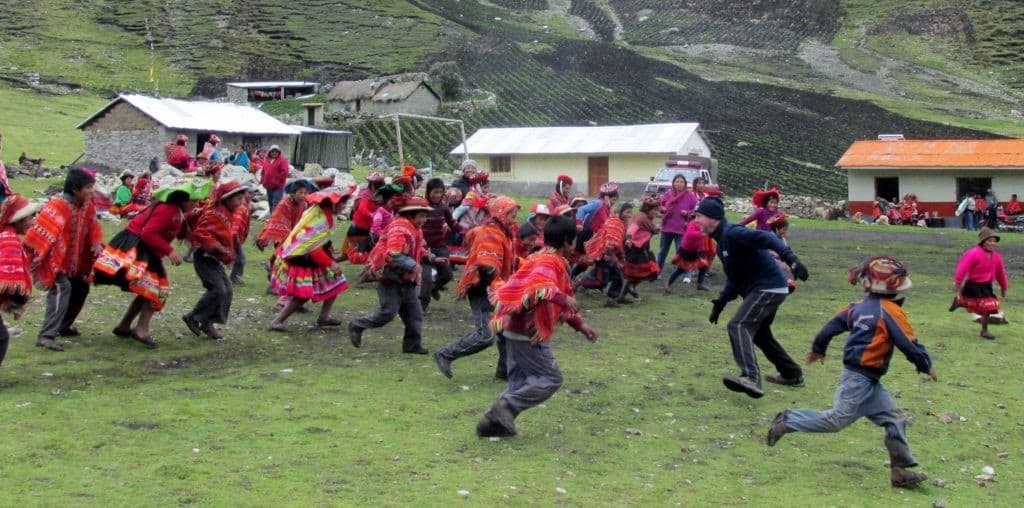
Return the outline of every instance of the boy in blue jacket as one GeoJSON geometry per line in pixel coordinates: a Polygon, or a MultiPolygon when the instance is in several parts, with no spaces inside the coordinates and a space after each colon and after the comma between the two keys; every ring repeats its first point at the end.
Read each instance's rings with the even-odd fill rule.
{"type": "Polygon", "coordinates": [[[777,414],[770,425],[766,441],[772,447],[786,432],[838,432],[861,417],[866,417],[877,425],[885,428],[884,442],[890,457],[892,487],[909,488],[927,479],[925,474],[908,471],[918,463],[910,452],[906,434],[906,419],[879,379],[886,373],[895,348],[899,349],[915,365],[918,372],[927,373],[933,381],[937,379],[931,360],[924,346],[918,343],[904,310],[900,294],[912,285],[905,266],[892,257],[874,257],[850,270],[850,284],[860,283],[866,292],[865,298],[841,309],[818,333],[805,359],[808,364],[824,359],[827,346],[834,337],[844,332],[851,332],[844,347],[844,370],[840,376],[832,409],[824,411],[805,409],[789,409],[777,414]]]}

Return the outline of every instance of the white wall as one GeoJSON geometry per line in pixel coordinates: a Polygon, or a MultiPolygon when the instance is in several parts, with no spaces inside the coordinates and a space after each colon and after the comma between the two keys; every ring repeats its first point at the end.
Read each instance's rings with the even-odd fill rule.
{"type": "MultiPolygon", "coordinates": [[[[853,201],[872,201],[875,196],[874,178],[879,177],[899,177],[900,198],[907,193],[915,193],[920,201],[933,202],[956,201],[956,178],[991,178],[993,189],[1000,200],[1007,200],[1012,193],[1024,194],[1024,168],[1020,169],[915,169],[903,170],[875,169],[869,170],[853,169],[848,172],[848,200],[853,201]]],[[[882,196],[889,199],[895,196],[882,196]]]]}

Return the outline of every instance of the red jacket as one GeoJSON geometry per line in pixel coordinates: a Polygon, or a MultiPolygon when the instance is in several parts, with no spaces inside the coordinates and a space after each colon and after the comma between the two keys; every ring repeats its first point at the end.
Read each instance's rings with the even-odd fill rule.
{"type": "Polygon", "coordinates": [[[289,172],[289,164],[288,160],[285,156],[281,155],[275,159],[269,160],[263,167],[263,171],[261,181],[261,185],[268,190],[284,189],[289,172]]]}
{"type": "Polygon", "coordinates": [[[144,211],[131,220],[126,229],[130,232],[139,236],[142,243],[156,255],[160,257],[168,255],[173,249],[171,241],[181,233],[184,216],[178,205],[166,203],[158,203],[150,210],[144,211]]]}

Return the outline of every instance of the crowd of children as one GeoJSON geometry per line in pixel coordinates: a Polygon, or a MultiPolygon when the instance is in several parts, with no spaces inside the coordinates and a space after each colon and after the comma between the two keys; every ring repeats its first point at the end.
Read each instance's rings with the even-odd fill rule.
{"type": "MultiPolygon", "coordinates": [[[[638,299],[637,284],[662,278],[667,293],[677,279],[697,277],[697,289],[707,291],[706,278],[717,254],[725,285],[713,302],[709,321],[714,325],[730,300],[743,300],[726,327],[739,375],[722,377],[726,388],[761,398],[762,378],[754,349],[756,345],[779,372],[762,377],[769,382],[794,387],[804,386],[803,371],[773,336],[771,326],[780,305],[809,274],[786,241],[789,223],[776,188],[754,194],[759,209],[736,225],[728,224],[721,199],[705,191],[705,182],[677,178],[663,197],[620,203],[620,187],[612,182],[602,185],[595,200],[572,193],[572,178],[559,175],[547,204],[534,205],[523,223],[516,221],[520,206],[514,199],[490,192],[488,175],[468,160],[462,166],[465,191],[451,192],[439,178],[427,181],[411,166],[392,178],[378,172],[368,174],[365,188],[319,188],[307,179],[290,182],[254,243],[261,251],[270,247],[268,292],[278,296],[269,331],[288,331],[287,320],[309,301],[322,303],[316,327],[339,327],[345,323],[331,315],[332,306],[349,285],[341,262],[365,266],[359,280],[375,282],[379,307],[346,324],[352,346],[361,347],[367,330],[380,328],[399,316],[403,324],[402,352],[427,355],[422,338],[424,314],[431,300],[438,300],[463,264],[452,294],[467,301],[473,328],[435,352],[433,358],[443,375],[453,378],[452,363],[498,344],[497,376],[509,384],[478,423],[479,436],[515,436],[517,415],[547,400],[562,384],[562,375],[548,343],[557,325],[564,322],[593,342],[598,334],[585,324],[575,294],[581,288],[602,291],[611,307],[638,299]],[[352,199],[351,225],[340,249],[331,240],[338,217],[352,199]],[[661,275],[673,245],[672,273],[661,275]],[[656,256],[651,241],[660,234],[661,247],[656,256]]],[[[184,259],[171,242],[186,238],[193,253],[192,266],[205,291],[183,320],[190,332],[221,341],[232,305],[234,282],[226,270],[237,265],[249,228],[249,188],[236,181],[191,178],[151,193],[151,204],[137,207],[126,227],[105,243],[91,199],[96,176],[85,170],[70,170],[62,192],[37,211],[25,197],[12,194],[0,205],[0,309],[20,318],[31,296],[33,282],[46,293],[44,318],[36,345],[60,351],[59,337],[81,334],[74,325],[93,284],[111,284],[135,295],[112,333],[157,348],[149,322],[164,307],[172,290],[164,260],[178,266],[184,259]]],[[[772,423],[767,440],[771,446],[785,433],[838,431],[862,415],[885,427],[894,487],[918,484],[925,475],[906,470],[916,464],[907,447],[905,423],[880,381],[895,347],[903,351],[920,371],[935,376],[927,352],[915,339],[899,297],[911,285],[905,266],[893,259],[878,256],[851,270],[850,282],[862,285],[866,298],[841,310],[820,332],[805,360],[821,360],[832,337],[849,330],[835,406],[825,413],[806,409],[782,411],[772,423]]],[[[981,335],[992,340],[987,318],[1000,307],[991,282],[998,281],[1003,298],[1009,282],[995,246],[1000,238],[984,227],[977,246],[965,253],[956,269],[953,309],[964,307],[983,316],[981,335]]],[[[0,322],[0,362],[7,348],[6,327],[0,322]]],[[[121,174],[125,187],[131,187],[130,174],[121,174]]],[[[130,195],[117,190],[117,204],[130,195]]]]}

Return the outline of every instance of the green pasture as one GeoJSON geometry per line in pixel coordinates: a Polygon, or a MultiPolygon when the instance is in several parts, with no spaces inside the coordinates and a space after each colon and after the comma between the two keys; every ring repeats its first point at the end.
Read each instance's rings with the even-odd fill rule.
{"type": "MultiPolygon", "coordinates": [[[[127,304],[127,296],[109,287],[94,287],[78,325],[84,335],[68,341],[66,353],[49,352],[32,345],[44,311],[40,293],[24,320],[8,323],[16,334],[0,373],[0,473],[6,480],[5,505],[143,506],[168,505],[256,506],[405,505],[736,506],[929,506],[941,500],[949,506],[1016,506],[1024,489],[1021,385],[1020,294],[1012,287],[1004,307],[1012,324],[993,328],[998,340],[986,342],[964,312],[947,313],[953,267],[961,250],[973,244],[972,232],[798,221],[791,243],[812,274],[781,308],[774,331],[793,356],[802,358],[818,328],[841,306],[860,296],[846,281],[846,269],[870,254],[892,254],[908,263],[915,284],[905,304],[916,332],[933,356],[940,381],[931,383],[897,353],[885,382],[911,420],[909,439],[923,471],[945,483],[906,491],[889,488],[882,430],[862,420],[838,435],[789,434],[773,449],[762,444],[771,416],[787,407],[828,407],[840,371],[842,338],[835,340],[824,365],[807,366],[805,389],[768,387],[759,401],[725,390],[720,376],[735,373],[724,326],[705,321],[722,275],[710,278],[710,294],[680,283],[667,295],[654,283],[640,285],[641,302],[607,310],[598,294],[580,294],[586,319],[601,335],[594,345],[564,327],[552,339],[566,382],[549,402],[520,416],[518,437],[493,441],[474,436],[475,422],[505,386],[492,378],[496,353],[491,349],[454,363],[455,379],[444,379],[428,356],[400,354],[401,323],[365,332],[363,348],[352,348],[343,330],[310,330],[314,315],[295,315],[288,334],[266,333],[274,298],[265,294],[264,254],[247,245],[246,285],[237,288],[224,343],[193,337],[180,320],[202,291],[190,265],[170,269],[174,293],[152,328],[161,345],[153,351],[109,333],[127,304]],[[985,465],[996,469],[996,482],[980,487],[974,479],[985,465]],[[943,423],[936,415],[955,411],[953,423],[943,423]]],[[[427,313],[424,344],[432,351],[471,329],[468,305],[446,293],[427,313]]],[[[335,314],[346,321],[377,306],[374,287],[355,285],[336,303],[335,314]]],[[[1024,237],[1005,233],[1001,244],[1013,281],[1020,280],[1024,237]]],[[[107,239],[124,225],[104,224],[107,239]]]]}

